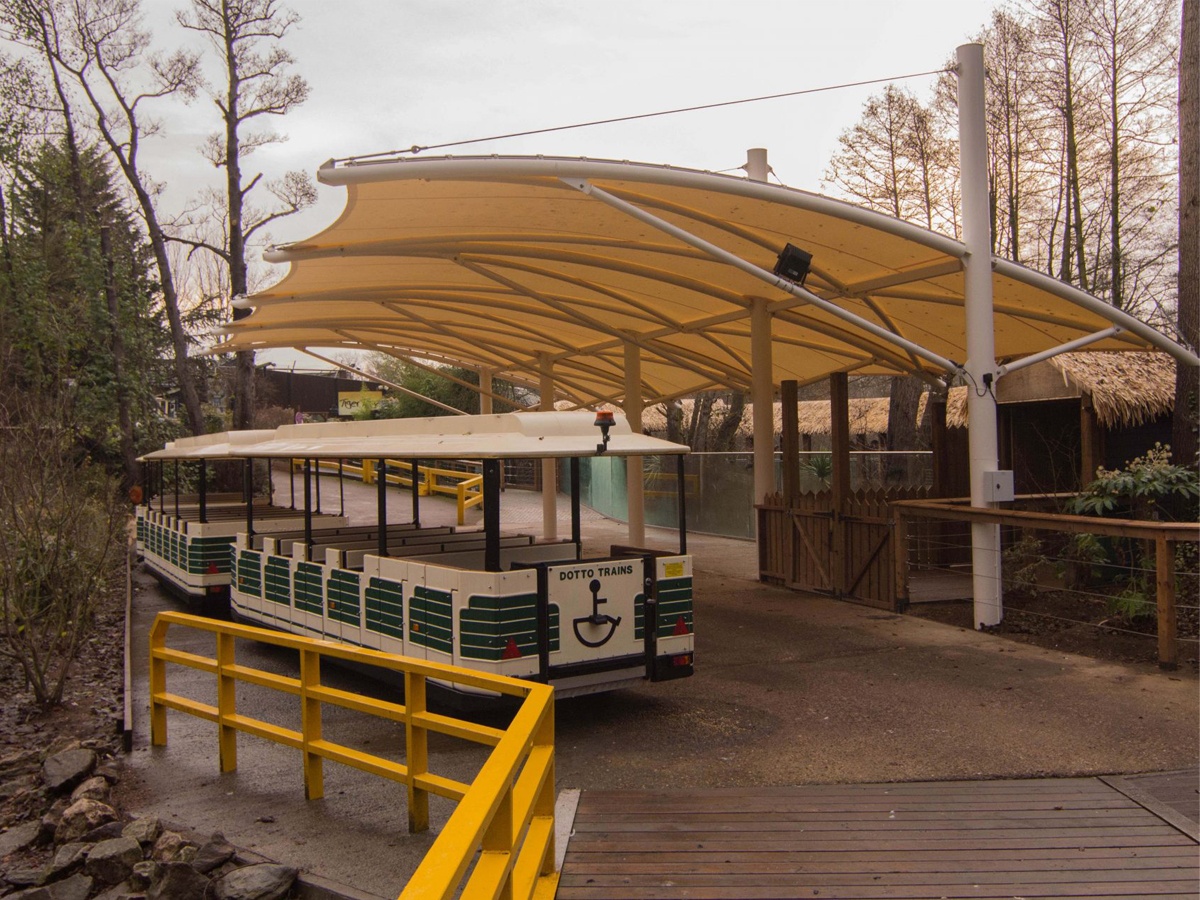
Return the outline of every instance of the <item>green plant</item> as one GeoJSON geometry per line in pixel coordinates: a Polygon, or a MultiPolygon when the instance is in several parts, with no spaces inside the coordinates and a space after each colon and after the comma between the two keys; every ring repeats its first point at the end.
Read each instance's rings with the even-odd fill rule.
{"type": "Polygon", "coordinates": [[[1147,453],[1128,462],[1125,468],[1116,470],[1098,469],[1096,479],[1067,504],[1068,512],[1086,515],[1114,515],[1150,520],[1177,518],[1174,511],[1182,505],[1187,519],[1195,519],[1197,501],[1200,497],[1200,474],[1195,468],[1172,463],[1170,447],[1157,443],[1147,453]]]}
{"type": "Polygon", "coordinates": [[[1030,533],[1024,533],[1020,539],[1004,549],[1002,557],[1002,569],[1003,587],[1005,594],[1018,593],[1036,597],[1038,591],[1038,580],[1040,571],[1047,561],[1043,548],[1042,542],[1030,533]]]}
{"type": "Polygon", "coordinates": [[[1118,594],[1107,599],[1108,608],[1111,613],[1127,620],[1152,617],[1156,614],[1156,602],[1146,594],[1144,584],[1141,579],[1137,579],[1118,594]]]}
{"type": "Polygon", "coordinates": [[[830,484],[832,477],[833,463],[831,454],[822,454],[809,457],[807,461],[800,466],[800,471],[811,475],[817,479],[821,484],[826,486],[830,484]]]}

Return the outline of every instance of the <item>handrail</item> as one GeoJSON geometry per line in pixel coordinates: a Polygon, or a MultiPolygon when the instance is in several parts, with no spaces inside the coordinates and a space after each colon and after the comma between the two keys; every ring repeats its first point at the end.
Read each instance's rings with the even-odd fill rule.
{"type": "MultiPolygon", "coordinates": [[[[465,511],[483,503],[482,475],[463,471],[423,465],[417,467],[420,495],[443,494],[456,497],[459,526],[465,524],[465,511]]],[[[344,460],[340,470],[346,476],[358,477],[364,484],[374,484],[377,476],[377,465],[374,459],[363,459],[358,463],[344,460]]],[[[411,461],[387,459],[387,483],[411,487],[413,478],[411,461]]],[[[338,460],[318,459],[314,461],[318,470],[339,471],[338,460]]],[[[303,466],[303,459],[292,459],[292,467],[298,468],[303,466]]]]}
{"type": "MultiPolygon", "coordinates": [[[[916,500],[894,501],[890,503],[895,545],[901,548],[907,543],[907,520],[917,518],[973,522],[1077,534],[1092,534],[1152,541],[1155,545],[1155,582],[1159,667],[1173,671],[1178,665],[1174,544],[1181,542],[1200,543],[1200,523],[1109,519],[1087,516],[970,506],[970,499],[956,498],[952,500],[916,500]]],[[[901,551],[894,554],[897,598],[901,604],[908,599],[907,561],[901,551]]]]}
{"type": "Polygon", "coordinates": [[[409,831],[425,831],[429,824],[429,794],[435,794],[459,801],[456,809],[401,894],[401,898],[552,897],[559,875],[555,872],[554,821],[555,790],[553,689],[549,686],[372,650],[175,612],[159,612],[150,633],[151,744],[166,746],[168,708],[217,723],[220,772],[237,769],[237,733],[241,731],[301,750],[306,799],[323,797],[323,761],[332,760],[407,785],[409,831]],[[407,765],[335,743],[322,736],[321,713],[323,703],[351,709],[405,724],[407,765]],[[501,730],[430,712],[426,703],[429,678],[519,698],[522,703],[507,729],[501,730]],[[365,664],[404,674],[404,705],[322,685],[320,671],[322,657],[365,664]],[[428,733],[432,731],[494,747],[486,761],[469,786],[428,770],[428,733]],[[301,730],[280,727],[236,711],[236,690],[239,680],[298,696],[301,707],[301,730]],[[300,655],[299,677],[284,676],[236,663],[235,638],[295,649],[300,655]],[[218,681],[216,707],[167,692],[167,663],[213,673],[218,681]],[[212,658],[166,646],[171,625],[209,632],[216,635],[216,654],[212,658]]]}

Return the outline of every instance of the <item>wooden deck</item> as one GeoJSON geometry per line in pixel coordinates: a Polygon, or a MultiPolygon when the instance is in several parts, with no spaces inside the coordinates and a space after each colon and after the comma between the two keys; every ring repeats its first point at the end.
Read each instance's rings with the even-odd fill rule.
{"type": "Polygon", "coordinates": [[[1003,898],[1200,897],[1200,868],[1192,811],[1198,774],[1189,771],[1170,781],[1084,778],[1076,779],[815,786],[676,792],[586,792],[581,796],[557,894],[558,900],[621,900],[683,898],[754,900],[761,898],[1003,898]]]}

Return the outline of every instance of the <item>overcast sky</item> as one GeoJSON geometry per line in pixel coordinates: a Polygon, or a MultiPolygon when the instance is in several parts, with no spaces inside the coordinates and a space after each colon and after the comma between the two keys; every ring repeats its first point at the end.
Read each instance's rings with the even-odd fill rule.
{"type": "MultiPolygon", "coordinates": [[[[267,123],[290,139],[251,155],[244,171],[274,177],[292,168],[310,172],[329,159],[883,78],[939,69],[952,60],[956,46],[974,38],[986,23],[997,0],[742,0],[453,0],[290,0],[302,20],[285,42],[311,87],[310,99],[287,116],[267,123]]],[[[482,153],[563,155],[634,160],[721,172],[744,165],[747,148],[766,147],[776,176],[786,185],[817,191],[840,132],[854,124],[867,97],[884,86],[876,85],[435,151],[429,155],[482,153]]],[[[220,176],[195,149],[217,125],[211,101],[201,98],[188,107],[162,108],[166,135],[145,146],[146,161],[153,176],[169,183],[168,205],[180,205],[204,183],[216,184],[220,176]]],[[[344,189],[321,186],[317,208],[275,224],[271,236],[277,244],[309,237],[331,222],[344,206],[344,189]]],[[[172,13],[183,1],[145,0],[148,24],[163,49],[198,39],[175,24],[172,13]]],[[[934,79],[927,77],[902,82],[924,100],[934,79]]]]}

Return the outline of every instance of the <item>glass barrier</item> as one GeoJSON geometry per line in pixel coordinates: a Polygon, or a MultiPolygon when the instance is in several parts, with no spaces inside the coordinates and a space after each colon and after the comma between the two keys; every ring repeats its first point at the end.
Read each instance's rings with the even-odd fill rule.
{"type": "MultiPolygon", "coordinates": [[[[751,539],[755,537],[753,454],[746,452],[725,453],[692,453],[684,458],[685,500],[687,507],[687,526],[691,531],[751,539]]],[[[932,452],[861,451],[851,453],[851,491],[883,487],[931,486],[932,482],[932,452]]],[[[627,521],[626,458],[601,456],[582,459],[580,468],[581,502],[614,519],[627,521]]],[[[675,457],[644,457],[645,520],[648,525],[675,528],[678,520],[675,457]]],[[[828,488],[831,474],[831,457],[827,452],[800,453],[799,491],[816,492],[828,488]]],[[[775,484],[782,485],[781,454],[775,453],[775,484]]],[[[560,484],[567,485],[569,477],[565,463],[560,474],[560,484]]]]}

